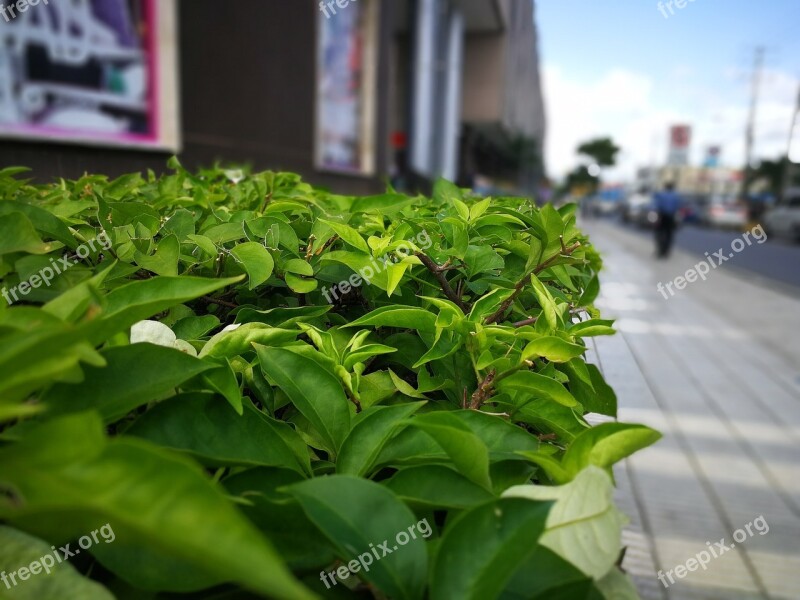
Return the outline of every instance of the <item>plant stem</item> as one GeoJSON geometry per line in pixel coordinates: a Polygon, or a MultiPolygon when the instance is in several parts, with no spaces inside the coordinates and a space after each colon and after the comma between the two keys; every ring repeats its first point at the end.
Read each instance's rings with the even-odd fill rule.
{"type": "Polygon", "coordinates": [[[447,263],[443,266],[438,265],[435,261],[422,252],[417,252],[416,255],[426,267],[437,279],[445,295],[461,309],[464,314],[468,314],[470,308],[459,296],[453,289],[445,276],[445,272],[451,268],[447,263]]]}
{"type": "Polygon", "coordinates": [[[503,316],[505,312],[519,295],[529,281],[532,275],[537,275],[549,267],[559,258],[563,256],[569,256],[581,246],[580,242],[576,242],[560,252],[552,256],[540,264],[517,283],[511,296],[504,301],[495,313],[486,319],[486,324],[490,324],[498,322],[503,316]]]}

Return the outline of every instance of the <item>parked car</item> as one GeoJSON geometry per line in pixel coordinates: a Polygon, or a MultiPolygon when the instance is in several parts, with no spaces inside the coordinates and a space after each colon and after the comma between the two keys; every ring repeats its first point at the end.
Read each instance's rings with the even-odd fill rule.
{"type": "Polygon", "coordinates": [[[650,208],[652,201],[650,194],[642,191],[631,195],[622,201],[621,210],[621,217],[623,222],[637,224],[641,224],[646,218],[647,213],[650,208]]]}
{"type": "Polygon", "coordinates": [[[769,235],[774,235],[780,237],[784,237],[800,241],[800,189],[793,189],[787,195],[784,201],[774,206],[765,213],[762,220],[762,224],[769,235]]]}
{"type": "Polygon", "coordinates": [[[708,196],[697,194],[691,194],[683,197],[683,203],[679,211],[679,218],[682,223],[700,223],[702,214],[709,201],[708,196]]]}
{"type": "Polygon", "coordinates": [[[745,206],[737,201],[736,197],[731,195],[728,196],[716,195],[710,197],[709,201],[702,207],[699,217],[700,222],[707,226],[732,229],[742,229],[747,225],[748,217],[747,210],[745,206]]]}

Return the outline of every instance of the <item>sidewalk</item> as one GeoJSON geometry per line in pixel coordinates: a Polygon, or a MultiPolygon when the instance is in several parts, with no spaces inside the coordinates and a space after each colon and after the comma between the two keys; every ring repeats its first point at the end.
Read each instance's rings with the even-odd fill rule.
{"type": "Polygon", "coordinates": [[[656,289],[657,283],[671,281],[704,257],[677,251],[667,262],[653,259],[652,241],[608,222],[589,221],[581,224],[605,258],[600,305],[605,316],[617,318],[618,336],[596,339],[595,358],[619,397],[619,420],[645,423],[664,432],[664,440],[626,461],[618,470],[618,502],[632,520],[624,535],[629,548],[624,563],[644,599],[795,599],[800,597],[800,334],[800,294],[795,298],[751,283],[725,264],[667,300],[656,289]],[[734,548],[665,588],[655,574],[673,569],[723,539],[734,548]],[[731,534],[763,515],[770,528],[763,536],[755,530],[738,544],[731,534]]]}

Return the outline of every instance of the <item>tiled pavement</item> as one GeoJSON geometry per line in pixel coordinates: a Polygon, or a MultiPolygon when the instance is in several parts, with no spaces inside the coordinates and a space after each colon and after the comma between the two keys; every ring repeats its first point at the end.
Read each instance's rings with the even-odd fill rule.
{"type": "Polygon", "coordinates": [[[698,599],[719,600],[753,598],[800,599],[800,334],[800,295],[766,289],[725,265],[710,273],[707,281],[696,281],[667,301],[656,289],[657,282],[668,282],[704,257],[678,251],[667,261],[654,261],[650,239],[605,222],[590,222],[582,224],[604,256],[606,267],[601,277],[603,291],[599,303],[605,314],[617,318],[618,336],[596,339],[594,356],[619,398],[620,420],[647,424],[664,432],[664,440],[628,460],[617,469],[619,505],[632,519],[624,534],[628,549],[624,564],[644,599],[698,599]],[[722,539],[736,547],[665,588],[656,577],[656,571],[673,569],[722,539]],[[755,530],[738,544],[731,535],[763,514],[770,530],[762,536],[755,530]]]}

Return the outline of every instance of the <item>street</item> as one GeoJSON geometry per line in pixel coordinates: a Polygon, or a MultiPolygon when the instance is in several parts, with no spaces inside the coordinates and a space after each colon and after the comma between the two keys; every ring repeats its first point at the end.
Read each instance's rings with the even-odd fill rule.
{"type": "Polygon", "coordinates": [[[692,598],[796,598],[800,580],[800,363],[800,345],[796,332],[800,323],[800,294],[796,287],[764,285],[773,279],[752,276],[745,266],[772,259],[776,266],[768,277],[783,278],[797,268],[800,248],[772,242],[747,247],[735,257],[667,299],[657,292],[657,283],[671,281],[719,247],[728,247],[735,234],[683,229],[678,248],[668,260],[656,261],[651,237],[610,222],[595,220],[581,223],[604,257],[599,306],[607,316],[617,318],[618,335],[595,339],[596,360],[618,395],[620,421],[645,423],[664,432],[664,440],[633,457],[617,470],[619,504],[632,518],[624,537],[629,548],[623,565],[632,576],[643,598],[675,599],[692,598]],[[722,539],[729,549],[699,570],[682,568],[722,539]],[[736,532],[762,517],[770,530],[745,536],[736,532]]]}
{"type": "MultiPolygon", "coordinates": [[[[731,268],[738,271],[745,277],[754,277],[767,283],[771,280],[786,285],[784,292],[800,296],[800,243],[772,237],[762,244],[754,243],[725,264],[725,268],[731,268]]],[[[698,261],[703,259],[705,252],[712,253],[722,248],[726,249],[726,254],[734,239],[742,238],[742,233],[736,231],[720,230],[691,225],[679,227],[675,241],[676,246],[698,256],[698,261]]],[[[631,226],[626,229],[651,237],[652,231],[631,226]]]]}

